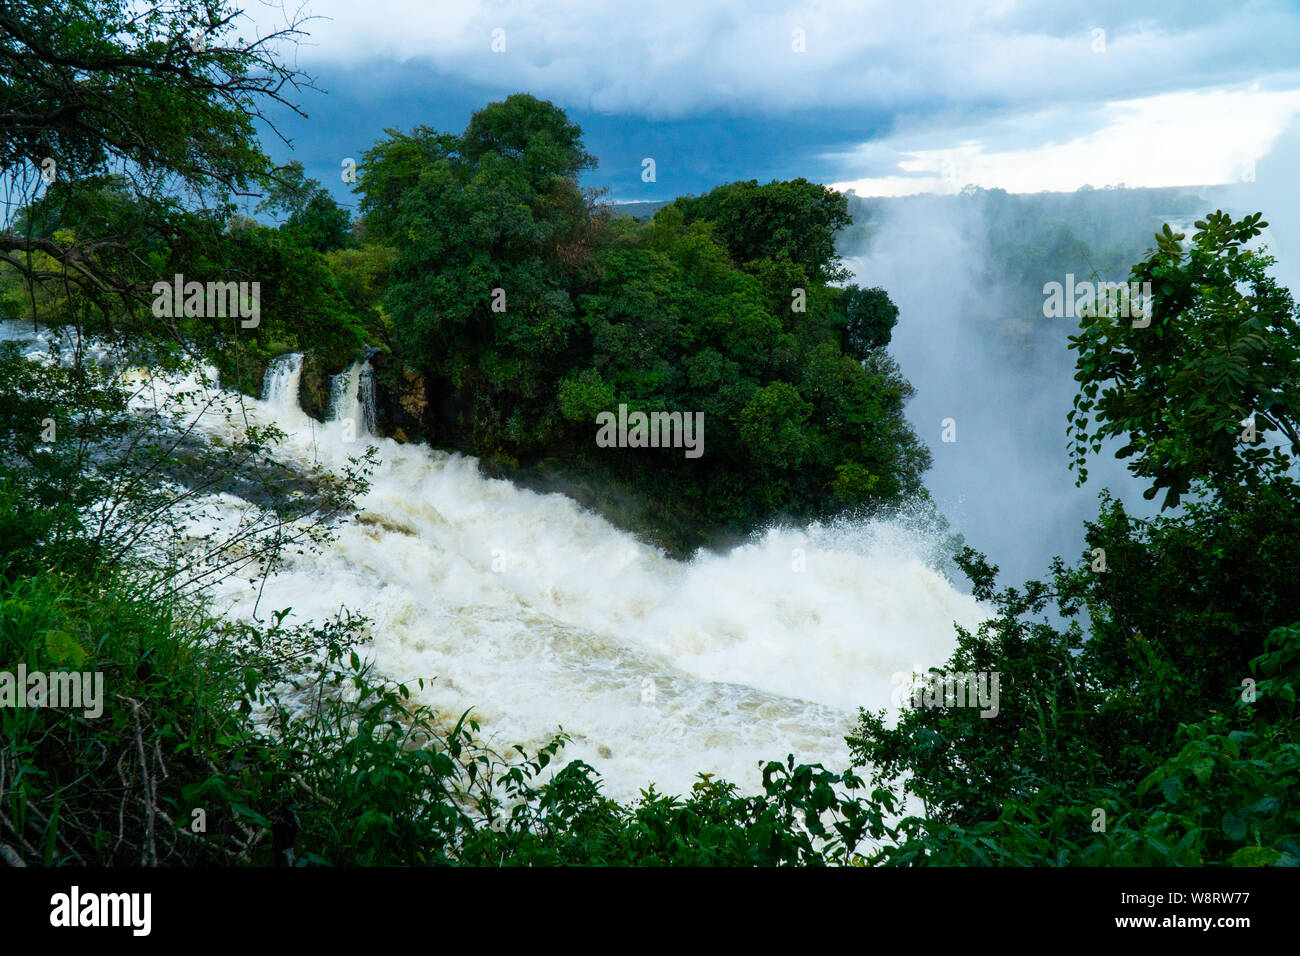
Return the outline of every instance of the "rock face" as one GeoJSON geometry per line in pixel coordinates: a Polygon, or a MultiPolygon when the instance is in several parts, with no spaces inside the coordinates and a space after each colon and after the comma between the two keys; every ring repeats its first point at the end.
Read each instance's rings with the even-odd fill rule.
{"type": "Polygon", "coordinates": [[[426,420],[428,401],[423,378],[394,358],[389,352],[378,352],[369,359],[374,372],[377,423],[380,434],[402,441],[428,441],[431,436],[426,420]]]}
{"type": "Polygon", "coordinates": [[[325,421],[328,417],[330,402],[330,375],[319,356],[308,353],[304,358],[299,387],[299,406],[307,414],[319,421],[325,421]]]}

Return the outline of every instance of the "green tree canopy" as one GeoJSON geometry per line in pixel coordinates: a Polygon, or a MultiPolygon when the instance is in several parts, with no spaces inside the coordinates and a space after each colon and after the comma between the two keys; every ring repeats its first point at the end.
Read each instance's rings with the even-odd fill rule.
{"type": "Polygon", "coordinates": [[[880,350],[898,313],[882,291],[831,286],[840,274],[833,233],[847,219],[842,196],[803,180],[761,186],[741,183],[662,208],[648,224],[610,216],[574,178],[591,164],[576,127],[554,105],[519,94],[477,112],[459,137],[420,127],[408,133],[393,131],[365,155],[359,187],[365,234],[395,247],[384,309],[392,317],[394,351],[425,378],[432,440],[477,454],[487,468],[521,478],[546,472],[549,487],[582,488],[588,502],[610,506],[642,528],[663,532],[671,546],[684,548],[751,530],[778,517],[801,518],[884,504],[921,491],[920,476],[929,459],[901,413],[910,389],[880,350]],[[633,413],[704,414],[706,436],[702,458],[660,448],[607,448],[595,446],[595,416],[624,405],[633,413]]]}
{"type": "MultiPolygon", "coordinates": [[[[111,0],[13,0],[0,9],[0,161],[9,192],[29,204],[49,185],[61,184],[60,205],[72,202],[73,192],[100,190],[107,177],[119,174],[136,203],[149,205],[149,230],[178,248],[193,247],[204,234],[213,241],[233,210],[231,197],[255,189],[270,165],[258,142],[257,127],[269,103],[294,108],[288,97],[308,81],[278,58],[281,47],[301,36],[299,17],[272,35],[241,37],[238,8],[228,0],[184,0],[140,7],[111,0]],[[206,203],[216,215],[181,215],[206,203]]],[[[146,302],[157,271],[137,254],[135,223],[79,215],[74,230],[56,235],[35,235],[9,227],[0,233],[0,261],[32,282],[73,284],[105,311],[115,299],[123,308],[146,302]]]]}
{"type": "Polygon", "coordinates": [[[733,183],[719,187],[702,196],[677,198],[675,205],[682,210],[687,224],[701,219],[714,223],[717,237],[738,263],[749,263],[764,259],[787,258],[804,267],[809,276],[823,282],[847,278],[835,248],[835,233],[851,223],[846,197],[824,186],[800,178],[791,181],[773,182],[761,186],[754,180],[733,183]]]}
{"type": "Polygon", "coordinates": [[[1219,210],[1198,222],[1190,247],[1166,225],[1157,238],[1157,249],[1131,271],[1132,282],[1149,283],[1153,300],[1149,326],[1140,318],[1121,317],[1108,302],[1082,318],[1080,335],[1071,338],[1081,390],[1069,415],[1074,441],[1071,464],[1084,482],[1087,450],[1099,451],[1104,439],[1127,438],[1117,457],[1133,457],[1128,470],[1150,482],[1146,497],[1165,491],[1164,507],[1175,506],[1197,481],[1218,489],[1264,479],[1291,481],[1287,474],[1300,450],[1300,382],[1294,373],[1300,362],[1300,334],[1290,293],[1266,273],[1275,260],[1245,246],[1266,226],[1259,212],[1236,222],[1219,210]],[[1281,435],[1282,445],[1265,440],[1281,435]]]}
{"type": "Polygon", "coordinates": [[[350,244],[352,223],[351,216],[317,180],[305,176],[302,163],[295,161],[275,171],[269,178],[267,196],[258,207],[259,212],[276,212],[286,217],[281,228],[294,235],[302,245],[321,253],[337,250],[350,244]]]}
{"type": "Polygon", "coordinates": [[[845,310],[846,314],[845,351],[860,358],[873,350],[887,346],[892,338],[892,331],[898,320],[899,311],[885,290],[879,287],[863,289],[851,284],[846,290],[845,310]]]}

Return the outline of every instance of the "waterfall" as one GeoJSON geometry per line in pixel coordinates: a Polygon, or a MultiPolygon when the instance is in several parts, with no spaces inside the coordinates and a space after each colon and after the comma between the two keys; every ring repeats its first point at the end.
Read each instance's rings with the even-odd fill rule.
{"type": "Polygon", "coordinates": [[[351,418],[357,434],[375,435],[377,429],[374,392],[373,370],[368,359],[355,363],[344,372],[333,377],[331,383],[331,396],[329,418],[330,422],[341,422],[351,418]]]}
{"type": "MultiPolygon", "coordinates": [[[[753,794],[762,790],[759,761],[786,757],[843,769],[858,708],[890,709],[894,694],[914,671],[945,663],[955,644],[954,622],[974,631],[987,611],[930,564],[936,537],[906,519],[859,521],[776,529],[729,551],[677,562],[559,494],[538,494],[480,474],[475,459],[372,435],[378,461],[367,492],[321,553],[289,554],[266,582],[262,607],[293,608],[292,622],[325,621],[344,606],[372,620],[367,648],[381,674],[408,684],[415,700],[452,719],[471,707],[489,743],[507,750],[516,742],[534,751],[562,727],[572,738],[562,758],[587,761],[602,773],[609,796],[631,800],[651,781],[663,792],[688,793],[698,772],[717,773],[753,794]]],[[[358,445],[332,439],[341,418],[366,423],[363,362],[336,378],[334,420],[315,431],[270,403],[246,403],[249,422],[269,421],[290,433],[274,457],[291,466],[344,467],[358,445]]],[[[234,577],[213,592],[214,611],[238,618],[250,616],[258,593],[234,577]]],[[[239,501],[211,501],[216,518],[203,528],[238,527],[239,501]]],[[[216,417],[213,428],[241,427],[242,418],[216,417]]]]}
{"type": "MultiPolygon", "coordinates": [[[[863,520],[775,529],[733,550],[676,562],[560,494],[539,494],[481,475],[473,458],[371,436],[378,455],[369,490],[318,551],[288,552],[262,588],[249,589],[247,576],[234,575],[211,588],[212,611],[234,620],[251,618],[255,606],[293,609],[287,623],[324,622],[346,607],[371,619],[365,651],[381,674],[408,684],[414,700],[453,720],[470,707],[488,743],[504,752],[517,743],[535,751],[561,728],[572,738],[561,759],[581,759],[600,770],[610,797],[632,800],[651,781],[664,793],[688,793],[698,772],[718,774],[750,793],[761,792],[760,760],[795,758],[842,770],[859,707],[883,710],[915,669],[944,665],[955,643],[954,622],[974,631],[988,610],[956,588],[930,561],[935,536],[906,520],[863,520]]],[[[202,392],[223,408],[187,401],[179,409],[208,440],[230,442],[247,426],[277,425],[287,436],[270,452],[276,461],[306,476],[346,467],[358,443],[344,440],[337,420],[320,426],[301,412],[296,398],[302,355],[281,355],[267,367],[263,401],[212,389],[210,377],[150,375],[131,406],[148,415],[172,392],[202,392]]],[[[196,498],[190,534],[234,535],[245,522],[249,503],[227,490],[196,498]]],[[[333,419],[353,417],[357,432],[374,425],[366,364],[361,361],[335,379],[333,419]]]]}
{"type": "Polygon", "coordinates": [[[301,414],[298,396],[303,362],[303,353],[289,353],[277,357],[269,363],[264,374],[263,391],[263,401],[273,408],[281,411],[301,414]]]}

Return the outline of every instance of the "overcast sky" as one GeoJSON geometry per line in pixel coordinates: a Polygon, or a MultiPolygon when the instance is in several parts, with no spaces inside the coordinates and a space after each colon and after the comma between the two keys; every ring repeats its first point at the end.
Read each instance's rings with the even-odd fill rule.
{"type": "Polygon", "coordinates": [[[1300,4],[1293,0],[1097,0],[1070,4],[998,0],[779,3],[766,0],[658,0],[646,3],[576,0],[473,2],[462,0],[308,0],[310,38],[294,54],[325,92],[301,95],[309,120],[280,116],[277,123],[296,149],[275,149],[276,158],[295,158],[343,195],[338,171],[344,158],[356,157],[389,127],[462,130],[473,110],[513,92],[525,91],[557,103],[581,124],[600,164],[586,182],[610,188],[613,200],[668,199],[737,179],[806,177],[871,196],[955,191],[967,183],[1016,191],[1072,190],[1082,185],[1195,185],[1246,181],[1300,116],[1300,4]],[[656,160],[656,182],[642,182],[642,159],[656,160]]]}

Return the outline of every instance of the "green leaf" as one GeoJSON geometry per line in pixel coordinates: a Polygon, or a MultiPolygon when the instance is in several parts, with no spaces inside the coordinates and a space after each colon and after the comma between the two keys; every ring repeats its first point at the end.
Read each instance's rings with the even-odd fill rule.
{"type": "Polygon", "coordinates": [[[1162,791],[1167,801],[1173,803],[1177,802],[1183,791],[1182,783],[1180,778],[1176,776],[1172,776],[1165,779],[1162,785],[1162,791]]]}
{"type": "Polygon", "coordinates": [[[1248,867],[1270,866],[1279,862],[1282,856],[1281,852],[1271,847],[1252,846],[1240,848],[1230,857],[1229,862],[1231,866],[1248,867]]]}
{"type": "Polygon", "coordinates": [[[1238,842],[1245,839],[1247,831],[1246,825],[1240,815],[1234,812],[1225,815],[1222,819],[1222,828],[1225,835],[1228,839],[1234,842],[1238,842]]]}

